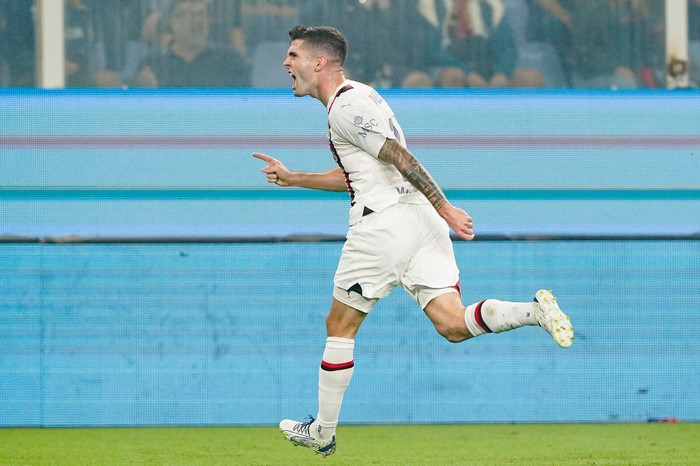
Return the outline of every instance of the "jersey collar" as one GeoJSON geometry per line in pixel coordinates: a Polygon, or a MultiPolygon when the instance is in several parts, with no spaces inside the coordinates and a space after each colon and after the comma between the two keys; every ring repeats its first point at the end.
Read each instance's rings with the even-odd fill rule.
{"type": "Polygon", "coordinates": [[[345,80],[338,88],[328,106],[328,113],[330,113],[332,107],[337,97],[341,95],[343,93],[353,88],[353,86],[351,85],[349,80],[345,80]]]}

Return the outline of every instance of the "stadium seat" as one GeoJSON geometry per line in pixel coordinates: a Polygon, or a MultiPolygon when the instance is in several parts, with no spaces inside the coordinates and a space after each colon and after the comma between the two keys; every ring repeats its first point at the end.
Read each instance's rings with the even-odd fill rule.
{"type": "Polygon", "coordinates": [[[270,88],[289,87],[291,84],[291,79],[282,65],[285,59],[289,45],[288,42],[281,41],[277,42],[268,41],[259,43],[255,48],[252,61],[251,80],[252,87],[257,88],[270,88]]]}

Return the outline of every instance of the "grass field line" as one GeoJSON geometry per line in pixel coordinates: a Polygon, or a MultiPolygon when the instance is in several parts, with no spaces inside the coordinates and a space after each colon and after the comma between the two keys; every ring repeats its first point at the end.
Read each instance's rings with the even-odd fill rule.
{"type": "Polygon", "coordinates": [[[609,424],[505,424],[340,426],[337,434],[338,448],[336,455],[324,459],[301,447],[294,447],[285,441],[275,427],[148,427],[126,428],[0,428],[0,465],[306,465],[311,464],[340,465],[700,465],[700,423],[656,424],[613,423],[609,424]]]}

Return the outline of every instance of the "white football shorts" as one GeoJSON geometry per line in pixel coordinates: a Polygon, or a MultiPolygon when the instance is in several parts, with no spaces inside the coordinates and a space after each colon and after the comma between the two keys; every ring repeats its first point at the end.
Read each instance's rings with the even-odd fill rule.
{"type": "Polygon", "coordinates": [[[443,294],[459,291],[459,273],[447,224],[428,203],[413,204],[400,202],[380,211],[367,215],[350,227],[334,279],[334,298],[345,304],[368,314],[379,299],[388,296],[399,283],[423,309],[434,298],[443,294]]]}

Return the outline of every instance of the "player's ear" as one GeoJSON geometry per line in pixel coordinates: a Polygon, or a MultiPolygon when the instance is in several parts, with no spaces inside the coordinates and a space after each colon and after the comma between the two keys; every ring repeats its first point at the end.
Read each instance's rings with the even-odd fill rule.
{"type": "Polygon", "coordinates": [[[324,67],[328,61],[327,57],[324,55],[317,55],[316,71],[318,71],[324,67]]]}

